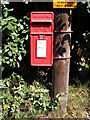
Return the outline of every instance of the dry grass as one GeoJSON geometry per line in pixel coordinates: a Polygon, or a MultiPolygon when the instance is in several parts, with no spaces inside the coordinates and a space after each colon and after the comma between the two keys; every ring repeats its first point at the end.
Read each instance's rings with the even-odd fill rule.
{"type": "Polygon", "coordinates": [[[73,86],[69,86],[68,102],[68,108],[67,106],[68,110],[67,117],[70,118],[88,118],[86,117],[90,114],[89,111],[89,102],[88,89],[86,85],[81,85],[77,87],[73,86]]]}
{"type": "Polygon", "coordinates": [[[68,97],[67,112],[66,113],[62,115],[58,114],[57,113],[61,113],[57,111],[59,110],[55,111],[52,111],[52,112],[48,114],[48,118],[58,118],[56,117],[63,118],[86,118],[90,115],[89,106],[89,102],[88,89],[86,85],[81,85],[77,87],[75,86],[69,86],[68,97]]]}

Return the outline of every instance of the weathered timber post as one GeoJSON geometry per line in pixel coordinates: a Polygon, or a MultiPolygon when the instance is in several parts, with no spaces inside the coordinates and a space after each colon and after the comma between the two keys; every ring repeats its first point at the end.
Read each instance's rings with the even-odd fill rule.
{"type": "Polygon", "coordinates": [[[67,10],[60,9],[56,10],[55,8],[55,14],[54,12],[55,17],[55,21],[54,38],[54,62],[52,70],[52,76],[53,90],[53,94],[55,98],[57,94],[62,94],[63,92],[65,100],[61,100],[61,102],[60,107],[62,111],[66,111],[66,106],[68,94],[68,90],[69,76],[70,60],[70,50],[71,34],[71,21],[70,23],[71,11],[69,9],[67,10]]]}

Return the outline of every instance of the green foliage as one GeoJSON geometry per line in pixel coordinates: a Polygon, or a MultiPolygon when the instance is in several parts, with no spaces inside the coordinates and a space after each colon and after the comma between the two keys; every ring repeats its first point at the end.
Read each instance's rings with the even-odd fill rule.
{"type": "Polygon", "coordinates": [[[27,25],[25,21],[26,21],[27,18],[28,20],[30,19],[26,16],[25,15],[22,19],[18,20],[18,19],[14,17],[9,15],[10,12],[14,10],[12,9],[8,9],[4,4],[3,6],[3,15],[1,23],[2,27],[2,33],[3,39],[2,37],[3,43],[3,51],[2,55],[3,59],[2,58],[3,65],[8,65],[13,68],[16,67],[20,67],[20,62],[26,54],[25,45],[25,41],[28,40],[29,27],[27,25]]]}
{"type": "Polygon", "coordinates": [[[3,88],[4,86],[2,102],[3,108],[3,112],[2,112],[4,119],[5,117],[8,118],[6,117],[17,118],[34,117],[41,114],[45,114],[49,111],[56,109],[58,109],[60,106],[60,102],[63,97],[62,97],[58,94],[56,98],[51,101],[49,94],[49,90],[46,89],[45,86],[41,85],[36,81],[34,81],[32,85],[29,86],[25,83],[23,77],[15,73],[13,73],[9,78],[5,78],[3,81],[3,88]]]}

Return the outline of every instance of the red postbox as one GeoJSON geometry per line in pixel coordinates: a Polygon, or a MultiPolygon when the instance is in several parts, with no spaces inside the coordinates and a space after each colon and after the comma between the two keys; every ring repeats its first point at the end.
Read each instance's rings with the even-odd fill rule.
{"type": "Polygon", "coordinates": [[[52,66],[53,62],[53,36],[54,20],[54,16],[53,12],[31,12],[30,17],[30,57],[31,65],[34,66],[52,66]]]}

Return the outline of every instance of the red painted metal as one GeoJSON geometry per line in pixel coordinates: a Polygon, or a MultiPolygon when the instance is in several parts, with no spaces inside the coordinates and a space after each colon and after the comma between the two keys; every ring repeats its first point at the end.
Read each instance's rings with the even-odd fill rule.
{"type": "Polygon", "coordinates": [[[31,12],[30,17],[30,57],[31,65],[34,66],[52,66],[53,62],[53,31],[54,25],[53,20],[54,22],[54,16],[53,12],[31,12]]]}

